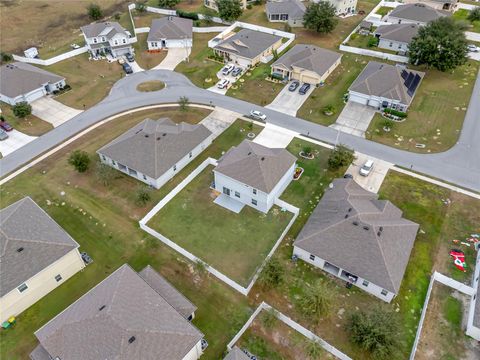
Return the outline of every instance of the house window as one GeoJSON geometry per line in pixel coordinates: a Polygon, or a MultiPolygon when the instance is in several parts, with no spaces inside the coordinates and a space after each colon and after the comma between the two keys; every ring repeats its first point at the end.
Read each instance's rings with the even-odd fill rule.
{"type": "Polygon", "coordinates": [[[362,284],[363,286],[368,287],[369,283],[367,280],[364,280],[362,284]]]}
{"type": "Polygon", "coordinates": [[[389,44],[389,47],[392,47],[393,45],[393,43],[391,41],[389,44]]]}
{"type": "Polygon", "coordinates": [[[118,45],[118,40],[114,40],[114,44],[117,45],[118,45]]]}
{"type": "Polygon", "coordinates": [[[28,289],[28,286],[24,283],[20,285],[20,286],[16,289],[21,293],[28,289]]]}
{"type": "Polygon", "coordinates": [[[229,189],[225,187],[223,187],[223,194],[230,196],[230,189],[229,189]]]}
{"type": "Polygon", "coordinates": [[[95,38],[94,37],[93,41],[96,45],[97,42],[97,39],[95,38]]]}
{"type": "Polygon", "coordinates": [[[104,37],[102,37],[102,42],[105,42],[106,40],[106,38],[104,37]]]}
{"type": "Polygon", "coordinates": [[[315,260],[315,256],[312,254],[309,256],[310,260],[314,261],[315,260]]]}
{"type": "Polygon", "coordinates": [[[381,291],[381,295],[386,296],[388,293],[388,291],[384,289],[381,291]]]}
{"type": "Polygon", "coordinates": [[[240,198],[240,193],[237,191],[235,191],[235,197],[240,198]]]}
{"type": "Polygon", "coordinates": [[[102,157],[103,161],[106,161],[106,158],[103,154],[102,157]]]}
{"type": "Polygon", "coordinates": [[[189,158],[192,158],[193,155],[191,151],[189,154],[189,158]]]}
{"type": "Polygon", "coordinates": [[[112,160],[112,163],[115,167],[116,163],[116,162],[112,160]]]}
{"type": "Polygon", "coordinates": [[[123,43],[126,44],[126,39],[123,39],[123,43]]]}
{"type": "Polygon", "coordinates": [[[62,276],[59,274],[55,276],[55,280],[58,282],[62,280],[62,276]]]}
{"type": "Polygon", "coordinates": [[[173,166],[173,171],[176,171],[177,169],[176,165],[173,166]]]}
{"type": "Polygon", "coordinates": [[[257,194],[257,190],[255,189],[253,189],[253,194],[256,195],[257,194]]]}
{"type": "Polygon", "coordinates": [[[257,200],[253,199],[252,198],[251,203],[255,206],[257,206],[257,200]]]}

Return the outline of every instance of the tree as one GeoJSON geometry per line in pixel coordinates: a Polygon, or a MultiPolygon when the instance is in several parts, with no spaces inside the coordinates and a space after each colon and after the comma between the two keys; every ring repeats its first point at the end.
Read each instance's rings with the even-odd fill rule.
{"type": "Polygon", "coordinates": [[[150,201],[151,197],[150,192],[150,188],[144,185],[139,185],[141,186],[138,186],[135,192],[135,202],[137,206],[144,206],[150,201]]]}
{"type": "Polygon", "coordinates": [[[329,33],[333,31],[337,24],[338,20],[335,16],[335,7],[326,1],[321,1],[319,2],[310,4],[307,8],[303,20],[304,27],[308,29],[314,30],[319,33],[329,33]]]}
{"type": "Polygon", "coordinates": [[[116,175],[116,170],[106,164],[105,164],[101,162],[97,162],[95,170],[95,175],[98,181],[99,181],[105,186],[109,186],[115,177],[116,175]]]}
{"type": "Polygon", "coordinates": [[[283,266],[279,260],[275,258],[271,258],[265,265],[263,270],[260,275],[259,280],[260,284],[267,288],[271,288],[275,286],[280,285],[284,282],[285,270],[283,266]]]}
{"type": "Polygon", "coordinates": [[[159,3],[159,7],[163,8],[167,8],[171,9],[175,7],[178,3],[179,5],[180,0],[159,0],[158,5],[159,3]]]}
{"type": "Polygon", "coordinates": [[[181,111],[186,112],[189,110],[189,105],[190,103],[188,97],[184,96],[181,96],[178,101],[179,106],[181,111]]]}
{"type": "Polygon", "coordinates": [[[468,20],[472,22],[475,21],[480,21],[480,7],[476,6],[473,10],[471,10],[467,18],[468,20]]]}
{"type": "Polygon", "coordinates": [[[300,312],[305,316],[313,319],[314,320],[318,320],[322,317],[328,315],[332,309],[336,297],[331,287],[322,281],[318,280],[315,284],[309,287],[306,287],[304,295],[300,297],[298,304],[300,312]]]}
{"type": "Polygon", "coordinates": [[[219,16],[223,20],[229,22],[233,22],[241,16],[243,11],[242,6],[239,0],[216,0],[219,16]]]}
{"type": "Polygon", "coordinates": [[[75,150],[69,157],[68,159],[68,163],[74,167],[79,173],[83,173],[88,170],[90,163],[90,158],[88,154],[84,151],[79,150],[75,150]]]}
{"type": "Polygon", "coordinates": [[[423,64],[434,67],[441,71],[445,71],[453,69],[460,65],[464,64],[467,60],[468,49],[467,48],[467,41],[464,33],[465,29],[465,25],[457,22],[448,17],[443,17],[431,22],[424,27],[420,27],[417,36],[413,38],[409,46],[409,60],[411,64],[418,65],[423,64]]]}
{"type": "Polygon", "coordinates": [[[103,16],[103,12],[99,5],[95,3],[91,3],[87,8],[88,14],[91,19],[95,21],[100,20],[103,16]]]}
{"type": "Polygon", "coordinates": [[[349,317],[347,324],[347,330],[350,332],[352,341],[364,348],[365,350],[370,351],[375,358],[381,359],[385,359],[391,356],[398,347],[398,343],[400,328],[397,318],[393,312],[383,310],[380,306],[367,313],[363,311],[352,313],[349,317]]]}
{"type": "Polygon", "coordinates": [[[15,116],[19,118],[24,118],[32,113],[32,108],[30,104],[26,102],[19,102],[12,107],[12,110],[15,116]]]}
{"type": "Polygon", "coordinates": [[[9,62],[13,60],[13,56],[9,53],[3,52],[4,51],[0,52],[0,59],[1,63],[5,63],[9,62]]]}
{"type": "Polygon", "coordinates": [[[336,170],[342,167],[350,164],[355,158],[353,150],[344,145],[340,144],[333,149],[328,159],[328,167],[332,170],[336,170]]]}

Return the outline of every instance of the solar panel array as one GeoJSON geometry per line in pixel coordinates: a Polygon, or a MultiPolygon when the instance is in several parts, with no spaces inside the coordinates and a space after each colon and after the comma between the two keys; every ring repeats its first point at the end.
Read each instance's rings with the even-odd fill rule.
{"type": "Polygon", "coordinates": [[[418,74],[415,74],[415,76],[413,80],[409,86],[407,92],[408,95],[412,97],[416,90],[420,82],[421,78],[418,74]]]}

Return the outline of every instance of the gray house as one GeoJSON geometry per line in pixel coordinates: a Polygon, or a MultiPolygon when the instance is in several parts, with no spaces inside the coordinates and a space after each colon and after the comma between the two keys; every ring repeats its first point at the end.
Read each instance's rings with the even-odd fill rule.
{"type": "MultiPolygon", "coordinates": [[[[30,356],[32,360],[69,359],[95,360],[102,359],[197,360],[203,353],[202,344],[203,334],[195,327],[175,308],[176,304],[169,302],[169,296],[163,293],[164,288],[149,283],[149,279],[138,274],[126,263],[110,275],[62,312],[34,333],[40,343],[30,356]]],[[[173,290],[169,287],[165,290],[169,293],[173,290]]]]}
{"type": "Polygon", "coordinates": [[[232,349],[226,356],[223,360],[251,360],[252,358],[246,354],[246,353],[236,346],[232,348],[232,349]]]}
{"type": "Polygon", "coordinates": [[[158,189],[162,186],[204,150],[213,141],[213,135],[204,125],[193,125],[182,122],[177,124],[167,118],[162,118],[158,120],[146,119],[135,126],[97,151],[102,162],[158,189]]]}
{"type": "Polygon", "coordinates": [[[403,52],[406,53],[408,50],[409,45],[412,40],[418,33],[419,26],[415,24],[407,24],[396,24],[379,26],[375,31],[374,35],[379,39],[378,47],[380,48],[403,52]]]}
{"type": "Polygon", "coordinates": [[[293,27],[299,27],[303,26],[303,19],[306,9],[305,5],[301,1],[297,0],[271,0],[266,3],[265,9],[267,17],[270,22],[284,22],[288,24],[293,27]]]}
{"type": "Polygon", "coordinates": [[[325,80],[341,62],[342,55],[336,52],[318,47],[313,45],[297,44],[271,65],[271,73],[280,76],[287,80],[295,80],[312,84],[319,84],[325,80]]]}
{"type": "Polygon", "coordinates": [[[161,18],[152,20],[152,22],[147,39],[148,50],[151,51],[173,48],[187,48],[192,47],[192,33],[193,21],[190,19],[181,18],[176,16],[168,16],[161,18]]]}
{"type": "Polygon", "coordinates": [[[438,10],[427,5],[422,3],[412,3],[398,6],[384,17],[384,21],[394,24],[415,24],[423,26],[432,21],[442,17],[451,16],[450,12],[442,10],[438,10]]]}
{"type": "Polygon", "coordinates": [[[335,179],[331,188],[327,190],[295,241],[293,253],[301,259],[337,277],[353,284],[389,303],[398,292],[409,260],[419,225],[403,218],[402,211],[388,201],[378,200],[378,195],[365,190],[351,179],[335,179]]]}
{"type": "Polygon", "coordinates": [[[371,106],[377,109],[389,108],[403,112],[407,111],[425,74],[421,72],[408,69],[402,66],[396,66],[374,61],[370,61],[351,85],[349,89],[349,101],[353,101],[365,105],[371,106]]]}
{"type": "Polygon", "coordinates": [[[64,77],[55,74],[26,63],[16,62],[15,63],[7,64],[0,67],[0,101],[13,105],[20,102],[31,102],[55,91],[61,89],[66,85],[64,77]]]}
{"type": "Polygon", "coordinates": [[[133,49],[130,43],[130,35],[118,22],[100,22],[98,23],[94,23],[81,27],[81,30],[85,40],[86,46],[93,57],[97,57],[103,53],[107,53],[115,58],[122,55],[126,55],[128,53],[133,53],[133,49]]]}

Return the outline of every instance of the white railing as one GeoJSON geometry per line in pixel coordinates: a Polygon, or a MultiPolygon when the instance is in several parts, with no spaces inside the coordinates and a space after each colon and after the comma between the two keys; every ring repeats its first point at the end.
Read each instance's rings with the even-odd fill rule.
{"type": "Polygon", "coordinates": [[[343,44],[338,48],[342,51],[366,56],[374,57],[387,60],[404,63],[408,63],[408,57],[399,55],[391,54],[383,52],[365,49],[343,45],[343,44]]]}
{"type": "Polygon", "coordinates": [[[176,16],[177,14],[175,10],[164,9],[147,6],[146,9],[146,11],[150,12],[155,13],[166,15],[171,15],[176,16]]]}
{"type": "Polygon", "coordinates": [[[135,28],[135,30],[136,34],[147,33],[150,31],[150,27],[142,27],[140,28],[135,28]]]}
{"type": "Polygon", "coordinates": [[[20,56],[13,54],[14,60],[26,63],[36,64],[46,66],[54,64],[58,62],[78,55],[87,52],[88,48],[85,46],[80,48],[72,50],[48,59],[44,59],[28,58],[20,56]]]}
{"type": "Polygon", "coordinates": [[[204,33],[217,32],[221,32],[228,28],[225,26],[214,26],[212,27],[193,27],[193,29],[192,29],[194,33],[204,33]]]}

